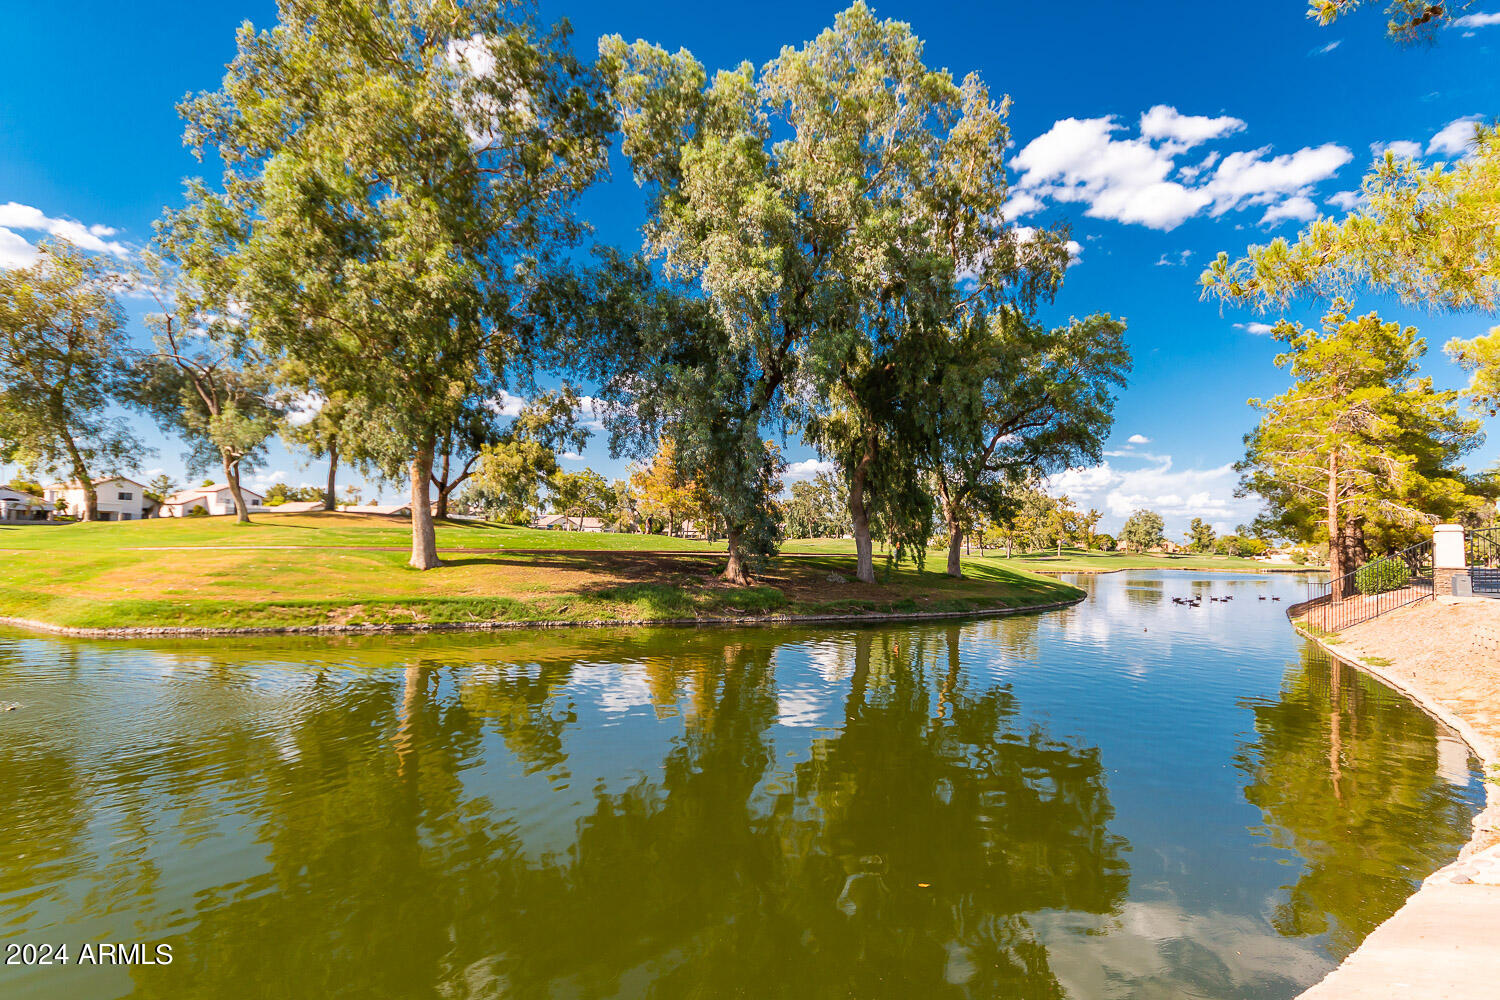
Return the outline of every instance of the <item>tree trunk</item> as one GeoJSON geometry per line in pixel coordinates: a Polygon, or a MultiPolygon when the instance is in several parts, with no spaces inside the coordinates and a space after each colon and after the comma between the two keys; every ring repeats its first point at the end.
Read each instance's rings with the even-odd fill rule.
{"type": "Polygon", "coordinates": [[[337,437],[330,440],[328,452],[329,458],[329,466],[326,489],[324,495],[324,510],[333,511],[337,509],[336,484],[336,472],[338,465],[338,450],[337,437]]]}
{"type": "Polygon", "coordinates": [[[950,520],[948,525],[949,533],[948,555],[946,573],[950,576],[956,578],[962,578],[960,546],[963,540],[963,532],[960,526],[954,521],[950,520]]]}
{"type": "Polygon", "coordinates": [[[872,546],[868,510],[865,503],[866,480],[869,468],[873,461],[875,444],[873,435],[867,435],[865,451],[852,475],[848,500],[853,526],[853,531],[857,555],[857,578],[863,582],[871,584],[875,583],[872,546]]]}
{"type": "Polygon", "coordinates": [[[445,440],[445,448],[442,454],[441,475],[432,477],[434,484],[437,488],[436,506],[437,510],[436,515],[437,519],[446,519],[448,515],[448,495],[453,486],[450,480],[451,436],[445,440]]]}
{"type": "Polygon", "coordinates": [[[428,487],[432,472],[435,446],[433,437],[428,437],[419,446],[410,463],[412,538],[412,550],[409,564],[420,571],[437,567],[440,563],[436,550],[435,529],[429,504],[428,487]]]}
{"type": "Polygon", "coordinates": [[[742,586],[750,583],[740,542],[743,528],[733,526],[728,533],[728,561],[724,572],[721,578],[727,583],[742,586]]]}
{"type": "Polygon", "coordinates": [[[98,508],[97,491],[85,465],[83,458],[74,441],[71,434],[64,430],[63,439],[70,458],[73,477],[80,485],[84,492],[85,498],[83,520],[89,522],[98,520],[98,508]]]}
{"type": "Polygon", "coordinates": [[[1331,600],[1336,602],[1343,599],[1344,582],[1342,578],[1345,572],[1343,547],[1338,506],[1338,472],[1337,451],[1330,453],[1329,462],[1327,503],[1328,552],[1331,600]]]}
{"type": "Polygon", "coordinates": [[[250,524],[250,519],[241,488],[238,461],[231,462],[227,455],[221,455],[223,468],[235,507],[237,523],[250,524]]]}

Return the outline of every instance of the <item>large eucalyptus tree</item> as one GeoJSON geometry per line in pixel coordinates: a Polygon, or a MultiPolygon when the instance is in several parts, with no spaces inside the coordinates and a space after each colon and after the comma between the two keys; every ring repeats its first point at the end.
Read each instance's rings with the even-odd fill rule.
{"type": "Polygon", "coordinates": [[[569,204],[604,170],[610,119],[591,68],[573,57],[566,25],[545,30],[529,5],[498,0],[279,0],[277,24],[266,30],[242,26],[237,51],[219,90],[183,101],[187,143],[197,152],[215,152],[225,165],[222,193],[197,185],[191,195],[245,218],[244,238],[234,249],[241,298],[258,339],[270,354],[299,363],[319,381],[306,389],[356,399],[374,418],[361,423],[381,440],[367,451],[388,475],[406,475],[412,492],[412,565],[423,570],[439,564],[428,492],[439,442],[481,395],[531,367],[533,349],[517,320],[533,274],[580,235],[569,204]]]}
{"type": "Polygon", "coordinates": [[[123,399],[126,365],[131,354],[116,293],[126,279],[103,260],[61,241],[41,244],[36,262],[25,268],[0,269],[0,461],[14,462],[37,472],[70,474],[85,494],[81,517],[94,521],[98,515],[94,476],[118,471],[140,458],[145,451],[123,420],[111,413],[111,407],[123,399]]]}
{"type": "MultiPolygon", "coordinates": [[[[915,328],[928,335],[966,311],[981,310],[1006,297],[1031,301],[1052,291],[1068,259],[1059,234],[1027,232],[1004,222],[1006,109],[974,74],[961,81],[923,64],[921,42],[906,24],[880,20],[859,2],[837,16],[833,27],[800,48],[788,48],[758,72],[748,62],[712,75],[690,53],[612,37],[600,42],[621,119],[625,151],[651,200],[646,249],[663,263],[666,275],[702,289],[729,341],[724,357],[742,357],[751,368],[728,437],[749,442],[761,425],[789,416],[838,460],[847,477],[861,580],[873,581],[870,490],[895,495],[896,482],[871,483],[893,426],[883,377],[872,376],[915,328]]],[[[910,468],[888,462],[891,475],[910,475],[910,468]]]]}

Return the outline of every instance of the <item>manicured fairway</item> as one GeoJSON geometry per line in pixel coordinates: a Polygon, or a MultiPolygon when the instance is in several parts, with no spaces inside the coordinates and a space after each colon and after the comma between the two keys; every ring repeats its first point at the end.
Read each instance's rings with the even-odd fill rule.
{"type": "Polygon", "coordinates": [[[975,560],[963,581],[944,576],[937,559],[925,569],[881,567],[881,582],[872,586],[853,581],[854,559],[848,555],[783,556],[770,563],[751,587],[726,587],[717,580],[725,556],[707,543],[656,536],[547,532],[485,524],[447,523],[437,529],[445,565],[424,573],[408,569],[405,524],[374,516],[319,514],[263,516],[247,527],[219,518],[0,529],[0,550],[6,584],[0,591],[0,615],[72,627],[260,627],[416,623],[704,619],[775,614],[843,614],[975,610],[1044,604],[1076,598],[1080,591],[1055,579],[989,560],[975,560]]]}

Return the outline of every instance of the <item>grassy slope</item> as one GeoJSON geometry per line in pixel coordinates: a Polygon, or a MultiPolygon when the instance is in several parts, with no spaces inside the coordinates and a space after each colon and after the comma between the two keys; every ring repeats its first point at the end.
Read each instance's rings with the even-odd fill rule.
{"type": "Polygon", "coordinates": [[[51,527],[0,528],[5,584],[0,590],[0,615],[78,627],[233,627],[371,623],[704,618],[752,615],[974,610],[1046,603],[1078,597],[1077,589],[1021,569],[976,560],[967,579],[953,581],[935,570],[897,569],[882,586],[829,582],[832,572],[853,578],[853,557],[836,554],[777,559],[751,588],[727,588],[715,580],[724,560],[704,543],[642,536],[544,532],[487,525],[443,525],[438,531],[446,565],[423,574],[406,568],[407,528],[384,519],[340,514],[270,515],[249,526],[237,526],[227,517],[51,527]],[[506,550],[542,547],[561,551],[528,553],[506,550]],[[671,546],[680,552],[639,551],[671,546]]]}

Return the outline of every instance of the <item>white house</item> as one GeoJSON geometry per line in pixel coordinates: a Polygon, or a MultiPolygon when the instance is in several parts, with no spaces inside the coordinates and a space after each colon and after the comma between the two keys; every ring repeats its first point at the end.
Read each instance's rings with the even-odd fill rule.
{"type": "Polygon", "coordinates": [[[46,521],[54,509],[54,505],[36,496],[6,487],[0,487],[0,521],[9,523],[46,521]]]}
{"type": "MultiPolygon", "coordinates": [[[[154,501],[145,496],[145,485],[123,477],[116,476],[97,479],[92,483],[96,492],[98,520],[107,521],[137,520],[150,516],[156,505],[154,501]]],[[[87,502],[84,488],[78,480],[56,483],[44,488],[46,502],[53,504],[56,511],[81,518],[85,514],[87,502]]]]}
{"type": "Polygon", "coordinates": [[[269,505],[264,508],[267,513],[302,513],[323,511],[325,508],[323,500],[315,501],[291,501],[277,505],[269,505]]]}
{"type": "Polygon", "coordinates": [[[547,514],[534,517],[531,522],[531,528],[545,530],[581,531],[587,533],[602,533],[608,530],[601,519],[594,517],[570,517],[560,514],[547,514]]]}
{"type": "Polygon", "coordinates": [[[339,508],[342,512],[410,518],[411,514],[411,503],[398,502],[391,504],[344,505],[339,508]]]}
{"type": "MultiPolygon", "coordinates": [[[[208,515],[236,514],[234,499],[228,484],[212,484],[208,486],[179,491],[166,498],[161,505],[158,517],[182,517],[192,515],[196,509],[208,515]]],[[[243,486],[241,492],[250,513],[264,511],[264,496],[243,486]]]]}

